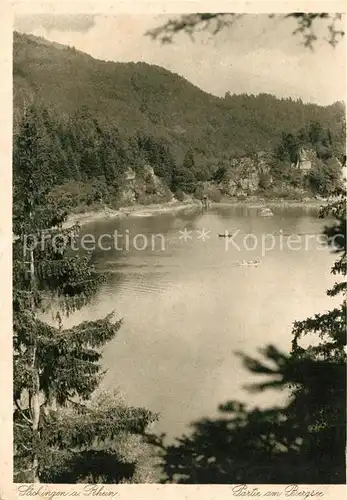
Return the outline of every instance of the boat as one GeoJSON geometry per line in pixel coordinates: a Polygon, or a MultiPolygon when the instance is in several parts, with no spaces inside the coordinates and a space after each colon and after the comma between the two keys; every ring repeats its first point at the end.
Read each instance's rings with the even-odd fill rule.
{"type": "Polygon", "coordinates": [[[244,260],[238,263],[240,264],[238,265],[243,266],[257,266],[261,263],[260,262],[259,260],[255,260],[249,261],[244,260]]]}
{"type": "Polygon", "coordinates": [[[269,217],[274,215],[272,211],[268,208],[263,208],[259,211],[259,215],[265,217],[269,217]]]}

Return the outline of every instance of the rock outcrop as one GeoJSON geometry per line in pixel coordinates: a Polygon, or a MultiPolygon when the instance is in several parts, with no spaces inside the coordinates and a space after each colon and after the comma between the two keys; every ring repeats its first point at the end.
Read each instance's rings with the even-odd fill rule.
{"type": "Polygon", "coordinates": [[[229,167],[227,171],[226,178],[220,185],[221,190],[224,194],[232,196],[245,195],[250,195],[254,193],[259,189],[262,179],[266,178],[267,183],[271,185],[272,181],[270,173],[270,164],[271,154],[262,151],[252,156],[245,156],[238,159],[232,159],[229,167]]]}
{"type": "Polygon", "coordinates": [[[163,180],[154,174],[153,167],[149,165],[144,165],[140,173],[135,172],[134,170],[130,168],[126,170],[123,181],[123,187],[121,191],[121,200],[120,204],[123,206],[131,205],[137,203],[143,204],[164,202],[173,200],[173,194],[163,180]]]}
{"type": "Polygon", "coordinates": [[[296,163],[297,164],[292,164],[292,166],[297,168],[301,171],[305,173],[309,171],[310,171],[317,161],[317,156],[315,151],[314,150],[301,148],[298,154],[298,159],[296,163]]]}

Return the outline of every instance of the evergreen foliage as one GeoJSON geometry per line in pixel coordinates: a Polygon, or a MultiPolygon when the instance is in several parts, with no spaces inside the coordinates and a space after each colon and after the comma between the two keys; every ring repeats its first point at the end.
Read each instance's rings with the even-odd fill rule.
{"type": "MultiPolygon", "coordinates": [[[[118,435],[141,433],[157,416],[142,408],[129,408],[116,402],[110,406],[93,408],[82,403],[89,400],[98,387],[103,373],[100,362],[102,347],[115,336],[121,324],[111,313],[103,319],[82,323],[70,329],[63,328],[62,313],[68,314],[81,308],[89,302],[105,277],[97,273],[91,262],[91,257],[71,254],[71,243],[79,227],[63,230],[62,225],[67,213],[52,201],[49,194],[57,176],[61,173],[57,167],[59,147],[54,150],[56,128],[50,128],[51,116],[32,107],[27,112],[15,141],[13,164],[14,175],[13,244],[13,315],[14,473],[14,480],[20,482],[50,481],[53,476],[57,482],[69,463],[70,478],[74,474],[73,463],[82,453],[99,453],[105,462],[108,456],[115,463],[116,454],[109,445],[117,439],[118,435]],[[41,319],[40,312],[46,312],[53,307],[58,310],[55,322],[52,326],[41,319]]],[[[93,476],[94,461],[83,474],[93,476]]],[[[118,481],[121,468],[115,471],[114,481],[118,481]]]]}
{"type": "Polygon", "coordinates": [[[290,397],[288,405],[264,409],[247,407],[244,403],[231,400],[219,406],[220,417],[216,418],[205,418],[192,423],[192,432],[177,438],[173,444],[166,445],[163,438],[149,435],[148,440],[160,449],[165,476],[163,482],[203,484],[345,484],[346,400],[346,192],[339,190],[330,204],[322,210],[321,217],[334,217],[335,223],[328,225],[324,232],[331,247],[338,257],[332,268],[332,273],[342,278],[327,292],[329,296],[343,295],[341,306],[294,324],[292,350],[289,355],[282,353],[273,345],[260,350],[262,358],[258,359],[240,353],[246,368],[252,373],[267,377],[266,381],[249,385],[249,390],[256,392],[270,389],[289,390],[290,397]],[[304,348],[299,344],[306,335],[313,335],[312,344],[304,348]]]}
{"type": "MultiPolygon", "coordinates": [[[[233,95],[229,93],[223,98],[213,96],[204,92],[181,77],[162,68],[144,63],[116,63],[97,60],[81,52],[31,36],[14,33],[14,86],[15,134],[20,130],[24,110],[30,102],[40,116],[40,129],[46,149],[49,153],[55,186],[64,184],[70,203],[80,203],[91,206],[95,203],[117,204],[124,182],[124,172],[130,167],[141,173],[144,164],[150,164],[155,172],[171,189],[193,193],[198,182],[212,180],[219,166],[231,158],[235,159],[262,151],[276,151],[274,177],[290,184],[291,180],[288,163],[297,161],[299,147],[307,145],[312,148],[323,162],[333,155],[338,158],[345,153],[345,107],[341,101],[329,106],[319,106],[292,99],[278,99],[269,94],[249,95],[233,95]],[[81,196],[73,196],[74,182],[83,182],[81,196]],[[187,155],[190,150],[195,163],[188,166],[187,155]]],[[[302,183],[294,179],[295,186],[302,183]]]]}
{"type": "MultiPolygon", "coordinates": [[[[344,104],[323,107],[264,94],[256,96],[226,94],[225,98],[217,98],[201,91],[182,78],[161,68],[141,63],[120,64],[98,61],[80,52],[30,36],[14,34],[14,87],[15,119],[13,165],[13,245],[14,479],[19,482],[132,482],[136,476],[138,457],[126,458],[124,448],[130,436],[138,440],[157,416],[143,408],[133,408],[111,395],[101,399],[95,394],[102,377],[101,358],[103,346],[114,338],[121,325],[112,313],[103,318],[65,329],[62,317],[82,308],[91,300],[105,278],[93,267],[90,255],[74,255],[70,248],[79,228],[63,229],[63,222],[76,203],[116,203],[125,184],[128,167],[145,176],[147,163],[181,197],[201,187],[198,183],[209,180],[219,183],[226,179],[231,159],[267,150],[272,152],[270,171],[262,174],[260,187],[266,191],[271,183],[301,188],[307,184],[313,192],[328,196],[334,193],[340,177],[340,168],[336,161],[345,155],[344,104]],[[306,177],[297,168],[302,149],[312,150],[318,160],[306,177]],[[58,310],[54,324],[45,323],[40,314],[51,310],[58,310]]],[[[294,324],[292,351],[288,357],[271,345],[262,351],[267,363],[242,355],[245,365],[254,373],[270,376],[270,381],[254,385],[253,390],[290,388],[292,397],[287,407],[248,410],[243,404],[230,401],[220,407],[221,419],[205,419],[194,424],[193,433],[170,446],[151,438],[163,450],[164,468],[168,481],[206,483],[339,483],[344,482],[345,406],[346,283],[338,281],[327,294],[331,296],[344,295],[341,306],[294,324]],[[299,342],[313,332],[318,341],[305,349],[299,342]]],[[[337,276],[346,277],[346,195],[342,192],[321,215],[334,215],[337,224],[326,228],[325,234],[339,257],[331,271],[337,276]]]]}

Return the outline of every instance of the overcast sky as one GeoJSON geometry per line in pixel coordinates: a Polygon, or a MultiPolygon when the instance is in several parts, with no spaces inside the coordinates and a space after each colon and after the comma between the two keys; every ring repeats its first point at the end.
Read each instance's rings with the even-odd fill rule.
{"type": "Polygon", "coordinates": [[[213,36],[206,33],[197,36],[193,43],[186,35],[178,36],[171,45],[163,45],[145,36],[145,32],[164,23],[169,16],[141,15],[94,16],[90,15],[47,15],[17,15],[15,22],[15,29],[21,32],[30,33],[54,41],[73,46],[99,59],[126,62],[131,61],[143,61],[162,66],[183,76],[202,89],[215,95],[223,96],[227,91],[234,93],[272,93],[280,97],[301,98],[306,101],[322,104],[329,104],[337,100],[345,100],[346,86],[346,48],[344,42],[340,42],[334,50],[323,38],[328,35],[325,21],[316,26],[319,39],[313,52],[302,45],[300,36],[291,34],[297,25],[294,20],[279,18],[269,19],[267,15],[245,15],[232,26],[213,36]]]}

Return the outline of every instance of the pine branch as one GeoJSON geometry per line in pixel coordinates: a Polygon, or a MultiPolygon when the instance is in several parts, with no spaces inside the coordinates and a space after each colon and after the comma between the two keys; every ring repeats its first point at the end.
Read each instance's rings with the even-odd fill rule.
{"type": "Polygon", "coordinates": [[[32,447],[28,447],[22,443],[20,443],[19,446],[20,446],[26,450],[26,451],[30,452],[34,449],[32,447]]]}
{"type": "Polygon", "coordinates": [[[28,472],[32,472],[34,469],[34,467],[30,467],[32,468],[22,469],[18,471],[13,471],[13,475],[16,476],[22,473],[28,472]]]}
{"type": "MultiPolygon", "coordinates": [[[[21,424],[18,422],[14,421],[14,426],[17,426],[27,430],[28,428],[28,426],[26,426],[22,424],[21,424]]],[[[30,423],[31,425],[31,422],[30,423]]]]}
{"type": "Polygon", "coordinates": [[[47,420],[43,437],[47,445],[67,448],[72,447],[88,446],[96,439],[101,442],[103,442],[108,439],[113,439],[122,432],[143,433],[150,422],[156,420],[158,416],[151,412],[141,408],[131,408],[115,405],[110,408],[86,408],[86,413],[81,415],[68,413],[52,413],[50,420],[47,420]]]}
{"type": "Polygon", "coordinates": [[[298,344],[298,340],[304,335],[306,335],[312,332],[318,333],[319,337],[323,338],[325,335],[340,343],[342,348],[346,343],[346,331],[345,326],[346,310],[346,306],[342,305],[340,309],[335,308],[327,313],[320,314],[316,314],[313,318],[309,318],[303,321],[295,321],[293,331],[294,338],[292,343],[294,348],[296,348],[298,344]]]}

